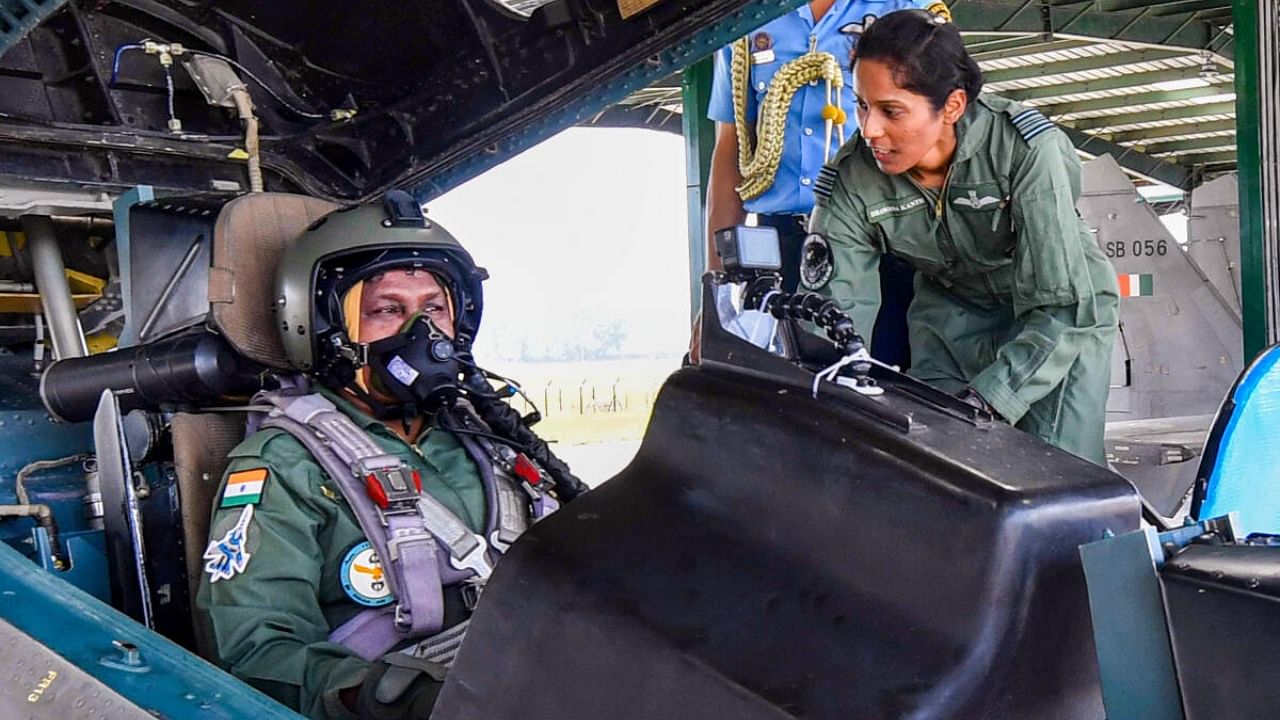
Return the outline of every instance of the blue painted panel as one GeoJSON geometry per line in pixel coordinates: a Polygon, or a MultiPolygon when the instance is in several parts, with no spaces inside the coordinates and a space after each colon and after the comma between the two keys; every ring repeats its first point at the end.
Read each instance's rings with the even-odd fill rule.
{"type": "Polygon", "coordinates": [[[1220,439],[1215,463],[1199,513],[1201,518],[1211,518],[1237,512],[1241,533],[1280,533],[1280,348],[1273,348],[1250,367],[1232,395],[1234,410],[1220,439]]]}
{"type": "Polygon", "coordinates": [[[71,585],[39,569],[13,549],[0,542],[0,617],[134,703],[160,717],[199,720],[229,720],[247,718],[258,720],[297,720],[302,717],[71,585]],[[142,671],[103,664],[101,659],[117,655],[113,640],[136,644],[147,669],[142,671]]]}
{"type": "Polygon", "coordinates": [[[60,535],[60,542],[69,565],[68,569],[59,572],[53,566],[48,536],[43,528],[36,528],[32,534],[32,545],[38,550],[34,556],[46,572],[56,573],[59,578],[74,585],[93,597],[105,603],[111,603],[104,531],[94,530],[67,535],[60,535]]]}

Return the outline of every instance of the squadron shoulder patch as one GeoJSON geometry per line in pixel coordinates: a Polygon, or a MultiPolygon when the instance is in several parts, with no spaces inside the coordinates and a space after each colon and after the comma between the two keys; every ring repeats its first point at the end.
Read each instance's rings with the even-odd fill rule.
{"type": "Polygon", "coordinates": [[[206,560],[204,571],[209,574],[211,583],[230,579],[245,570],[251,557],[248,547],[248,533],[255,505],[247,503],[233,526],[220,538],[210,542],[202,556],[206,560]]]}
{"type": "Polygon", "coordinates": [[[1012,122],[1019,134],[1028,142],[1057,126],[1038,110],[1033,108],[1027,108],[1012,118],[1012,122]]]}
{"type": "Polygon", "coordinates": [[[833,256],[829,242],[825,237],[816,233],[807,236],[801,248],[800,282],[805,289],[815,291],[826,285],[832,276],[834,271],[833,256]]]}
{"type": "Polygon", "coordinates": [[[369,541],[366,540],[353,546],[345,556],[341,569],[340,576],[343,589],[352,600],[361,605],[368,607],[378,607],[387,605],[394,600],[379,558],[369,541]]]}
{"type": "Polygon", "coordinates": [[[225,489],[219,507],[226,508],[260,503],[268,477],[268,471],[265,467],[234,472],[228,476],[225,489]]]}

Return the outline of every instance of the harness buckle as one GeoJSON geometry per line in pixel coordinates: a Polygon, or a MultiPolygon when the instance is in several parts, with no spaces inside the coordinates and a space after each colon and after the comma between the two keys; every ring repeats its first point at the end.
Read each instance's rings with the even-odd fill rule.
{"type": "Polygon", "coordinates": [[[408,615],[404,611],[402,603],[397,602],[394,608],[394,624],[397,629],[403,632],[408,630],[411,626],[412,621],[408,615]]]}
{"type": "Polygon", "coordinates": [[[456,554],[458,548],[450,546],[450,563],[456,570],[471,570],[480,581],[487,581],[493,571],[493,567],[489,562],[487,556],[488,545],[482,536],[472,534],[472,536],[476,542],[467,550],[460,555],[456,554]]]}
{"type": "Polygon", "coordinates": [[[459,586],[459,593],[467,610],[471,612],[475,610],[478,604],[479,600],[484,588],[484,582],[468,581],[459,586]]]}
{"type": "Polygon", "coordinates": [[[411,470],[402,465],[367,470],[365,476],[366,489],[370,497],[383,512],[396,514],[417,511],[417,500],[422,491],[421,478],[418,470],[411,470]]]}

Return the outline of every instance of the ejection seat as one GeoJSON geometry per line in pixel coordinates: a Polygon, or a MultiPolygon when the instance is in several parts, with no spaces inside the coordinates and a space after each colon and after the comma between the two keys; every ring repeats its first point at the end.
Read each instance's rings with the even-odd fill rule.
{"type": "MultiPolygon", "coordinates": [[[[290,371],[275,328],[272,310],[275,273],[284,247],[318,219],[339,207],[333,203],[300,195],[261,192],[233,199],[222,207],[214,228],[208,286],[209,324],[245,357],[270,369],[290,371]]],[[[187,571],[193,607],[203,565],[202,554],[207,544],[212,501],[228,462],[228,453],[244,438],[247,418],[243,412],[186,413],[175,414],[171,426],[175,469],[179,490],[187,571]]],[[[196,643],[201,654],[209,657],[211,648],[202,620],[195,618],[196,643]]]]}

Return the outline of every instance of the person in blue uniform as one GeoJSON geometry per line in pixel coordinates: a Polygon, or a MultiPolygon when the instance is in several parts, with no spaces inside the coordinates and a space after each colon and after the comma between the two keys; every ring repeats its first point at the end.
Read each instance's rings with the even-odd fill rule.
{"type": "MultiPolygon", "coordinates": [[[[748,213],[755,213],[759,224],[776,227],[782,245],[784,290],[795,291],[808,215],[814,206],[813,185],[822,167],[855,130],[850,59],[858,37],[877,18],[903,8],[922,8],[951,19],[946,4],[938,0],[814,0],[750,33],[737,49],[731,44],[717,53],[708,117],[717,124],[707,198],[708,270],[721,267],[711,237],[715,230],[744,223],[748,213]],[[770,90],[782,96],[792,90],[780,141],[781,155],[775,167],[758,160],[744,169],[740,138],[748,140],[747,155],[767,153],[769,142],[761,135],[769,131],[760,121],[761,108],[770,90]],[[828,93],[827,82],[815,79],[787,88],[788,72],[783,70],[788,64],[813,52],[830,54],[843,77],[843,86],[828,93]],[[749,82],[739,81],[739,92],[734,91],[734,52],[742,54],[738,69],[749,72],[749,82]]],[[[882,268],[883,314],[896,316],[897,322],[880,321],[872,341],[872,353],[885,363],[908,365],[905,311],[911,297],[912,269],[887,257],[882,268]]]]}

